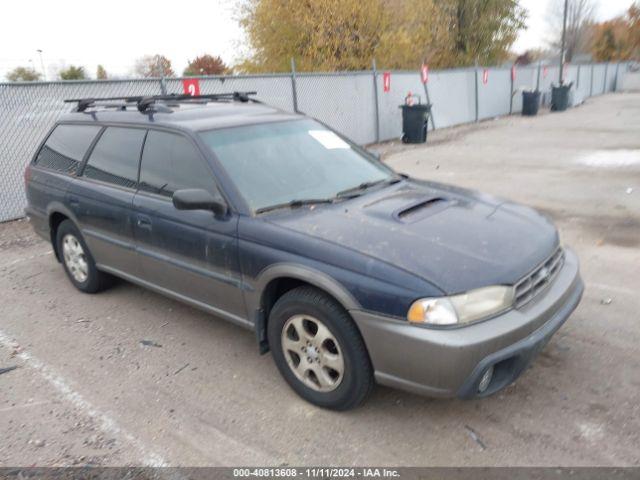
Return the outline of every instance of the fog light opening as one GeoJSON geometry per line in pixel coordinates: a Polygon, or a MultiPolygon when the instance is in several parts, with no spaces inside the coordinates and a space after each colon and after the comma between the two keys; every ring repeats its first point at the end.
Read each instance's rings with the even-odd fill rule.
{"type": "Polygon", "coordinates": [[[478,387],[478,391],[479,393],[483,393],[486,391],[490,384],[493,376],[494,369],[493,365],[492,365],[485,371],[479,383],[478,387]]]}

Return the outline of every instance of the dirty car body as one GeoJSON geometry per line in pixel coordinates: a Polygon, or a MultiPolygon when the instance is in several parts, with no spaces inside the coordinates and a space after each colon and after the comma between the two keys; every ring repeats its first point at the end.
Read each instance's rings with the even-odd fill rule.
{"type": "MultiPolygon", "coordinates": [[[[583,289],[576,256],[570,248],[561,246],[556,228],[549,220],[530,208],[468,190],[399,175],[365,151],[318,122],[260,104],[241,102],[212,103],[144,113],[129,108],[70,113],[63,117],[40,147],[26,173],[27,212],[37,232],[53,242],[58,259],[65,263],[64,243],[56,244],[56,230],[65,220],[75,225],[96,269],[142,285],[255,331],[262,352],[275,348],[267,334],[277,301],[294,289],[312,288],[345,312],[365,346],[364,354],[378,383],[432,396],[469,397],[489,395],[512,382],[578,305],[583,289]],[[172,150],[177,157],[162,167],[149,167],[172,150]],[[198,167],[182,167],[180,161],[188,157],[198,167]]],[[[350,356],[334,372],[327,366],[327,382],[349,382],[350,356]]],[[[342,336],[335,335],[337,347],[329,342],[328,360],[348,351],[342,336]]],[[[309,348],[309,363],[324,356],[319,345],[309,348]]],[[[331,389],[311,388],[318,395],[330,395],[331,389]]],[[[329,407],[337,406],[314,398],[310,401],[329,407]]]]}

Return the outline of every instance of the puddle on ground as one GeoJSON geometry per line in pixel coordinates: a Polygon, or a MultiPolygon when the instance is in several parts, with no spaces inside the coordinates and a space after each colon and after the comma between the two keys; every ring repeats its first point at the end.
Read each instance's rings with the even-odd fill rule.
{"type": "Polygon", "coordinates": [[[599,168],[619,168],[640,165],[640,150],[636,149],[620,149],[616,150],[596,150],[580,157],[576,162],[584,165],[599,168]]]}

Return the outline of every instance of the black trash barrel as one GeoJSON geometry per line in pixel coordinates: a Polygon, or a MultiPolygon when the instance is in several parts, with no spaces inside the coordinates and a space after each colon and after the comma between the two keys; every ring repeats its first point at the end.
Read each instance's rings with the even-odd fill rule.
{"type": "Polygon", "coordinates": [[[539,109],[540,101],[540,91],[522,91],[522,116],[533,116],[537,115],[539,109]]]}
{"type": "Polygon", "coordinates": [[[569,101],[569,91],[573,83],[567,85],[552,86],[551,111],[563,111],[567,109],[569,101]]]}
{"type": "Polygon", "coordinates": [[[428,116],[432,105],[417,103],[419,104],[407,105],[401,105],[400,108],[402,108],[403,132],[402,139],[403,143],[426,143],[427,135],[428,116]]]}

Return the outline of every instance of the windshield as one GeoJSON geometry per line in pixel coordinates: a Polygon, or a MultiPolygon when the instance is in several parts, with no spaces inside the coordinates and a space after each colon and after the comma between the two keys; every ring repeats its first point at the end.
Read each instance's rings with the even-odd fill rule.
{"type": "Polygon", "coordinates": [[[253,211],[263,211],[275,205],[333,198],[340,192],[356,189],[364,184],[382,183],[395,177],[393,171],[374,159],[358,151],[329,129],[312,120],[294,120],[201,132],[201,136],[213,151],[230,177],[253,211]]]}

